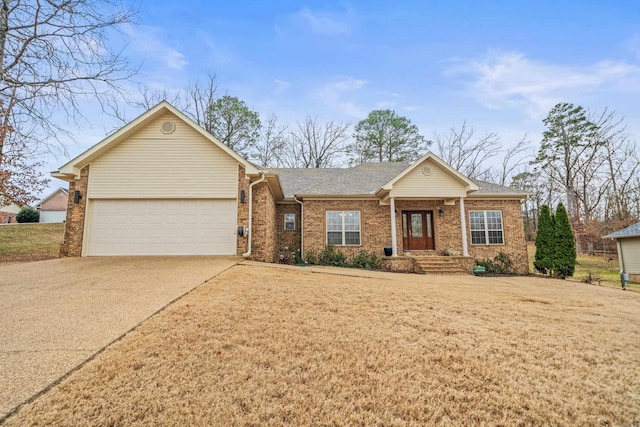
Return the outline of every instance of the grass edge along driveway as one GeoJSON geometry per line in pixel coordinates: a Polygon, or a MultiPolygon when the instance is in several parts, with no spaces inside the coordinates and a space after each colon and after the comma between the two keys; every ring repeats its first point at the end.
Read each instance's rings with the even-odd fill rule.
{"type": "Polygon", "coordinates": [[[104,347],[172,301],[234,264],[240,259],[233,257],[101,257],[97,258],[69,258],[19,264],[0,266],[0,374],[0,419],[22,403],[59,380],[104,347]]]}
{"type": "Polygon", "coordinates": [[[446,423],[573,424],[629,423],[640,419],[640,366],[629,362],[640,357],[640,294],[556,280],[521,277],[507,278],[478,278],[470,276],[427,276],[388,274],[365,278],[312,272],[308,269],[239,265],[219,275],[147,321],[73,375],[7,420],[7,425],[52,424],[72,425],[77,423],[139,425],[145,424],[246,425],[319,424],[394,425],[446,423]]]}

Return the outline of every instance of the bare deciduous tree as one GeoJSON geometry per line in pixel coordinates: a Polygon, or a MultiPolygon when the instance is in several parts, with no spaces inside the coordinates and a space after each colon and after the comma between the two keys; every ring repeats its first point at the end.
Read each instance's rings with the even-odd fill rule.
{"type": "Polygon", "coordinates": [[[260,134],[260,142],[255,147],[251,157],[258,162],[261,166],[277,168],[283,164],[283,155],[287,142],[286,137],[287,125],[279,125],[277,115],[271,114],[263,125],[260,134]]]}
{"type": "Polygon", "coordinates": [[[339,156],[345,152],[345,144],[349,137],[349,133],[350,123],[335,122],[331,121],[324,124],[319,124],[317,119],[307,115],[304,121],[297,123],[297,129],[290,133],[288,143],[283,158],[283,166],[290,167],[317,168],[334,166],[334,163],[339,156]]]}
{"type": "Polygon", "coordinates": [[[212,116],[208,114],[209,108],[217,99],[217,86],[215,73],[209,72],[206,79],[203,83],[198,79],[190,82],[186,90],[184,112],[208,132],[212,133],[213,127],[212,116]]]}
{"type": "Polygon", "coordinates": [[[474,139],[475,132],[473,127],[468,127],[465,120],[459,130],[452,127],[447,135],[434,134],[434,139],[438,148],[439,154],[444,161],[463,174],[471,178],[486,180],[494,180],[492,165],[488,160],[496,156],[502,148],[499,136],[495,133],[490,132],[480,137],[474,139]]]}
{"type": "Polygon", "coordinates": [[[531,146],[531,142],[525,134],[517,144],[510,148],[501,151],[502,157],[501,167],[497,174],[496,183],[505,186],[507,185],[509,179],[513,176],[517,169],[528,164],[528,159],[532,156],[528,152],[531,146]]]}
{"type": "Polygon", "coordinates": [[[10,130],[0,142],[0,167],[3,172],[2,191],[8,192],[6,175],[16,176],[21,173],[19,169],[12,170],[4,153],[11,153],[11,164],[24,164],[24,159],[46,152],[66,152],[63,141],[71,138],[71,132],[60,124],[60,120],[82,120],[81,100],[89,98],[97,100],[104,108],[115,103],[122,93],[120,83],[134,74],[119,48],[125,44],[114,40],[121,26],[131,21],[135,11],[116,0],[23,0],[2,0],[0,7],[0,99],[2,110],[0,125],[10,130]]]}

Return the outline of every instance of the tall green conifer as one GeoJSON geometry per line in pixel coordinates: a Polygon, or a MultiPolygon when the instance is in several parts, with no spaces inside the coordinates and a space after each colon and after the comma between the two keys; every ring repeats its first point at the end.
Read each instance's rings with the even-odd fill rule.
{"type": "Polygon", "coordinates": [[[553,265],[553,270],[558,277],[564,278],[572,276],[575,272],[576,256],[576,250],[573,232],[568,216],[567,212],[563,204],[559,203],[556,209],[555,220],[555,253],[553,265]]]}
{"type": "Polygon", "coordinates": [[[555,241],[553,220],[550,209],[547,205],[543,205],[540,210],[538,221],[538,228],[535,242],[536,250],[534,264],[535,269],[544,274],[551,274],[553,270],[554,248],[554,241],[555,241]]]}

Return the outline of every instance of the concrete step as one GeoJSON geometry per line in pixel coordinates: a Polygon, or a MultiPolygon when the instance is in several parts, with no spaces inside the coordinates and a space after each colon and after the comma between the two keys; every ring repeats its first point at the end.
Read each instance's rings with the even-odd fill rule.
{"type": "Polygon", "coordinates": [[[468,274],[470,273],[463,263],[456,258],[452,257],[434,256],[422,256],[420,257],[415,257],[416,262],[421,269],[428,274],[468,274]]]}

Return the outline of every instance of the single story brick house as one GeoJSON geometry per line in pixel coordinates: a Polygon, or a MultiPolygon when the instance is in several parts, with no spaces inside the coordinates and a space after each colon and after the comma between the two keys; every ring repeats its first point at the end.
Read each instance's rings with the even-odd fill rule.
{"type": "Polygon", "coordinates": [[[262,169],[235,153],[167,102],[162,102],[61,167],[51,175],[69,182],[66,230],[61,252],[64,256],[156,255],[241,255],[258,261],[276,262],[282,249],[319,252],[329,243],[349,255],[364,249],[383,256],[386,247],[392,254],[384,260],[390,269],[419,270],[418,260],[426,258],[440,262],[445,252],[457,252],[458,257],[447,257],[466,269],[478,258],[493,258],[499,251],[508,254],[519,272],[527,272],[527,257],[520,203],[527,197],[526,192],[467,178],[430,152],[413,164],[395,163],[367,163],[351,168],[299,169],[262,169]]]}
{"type": "Polygon", "coordinates": [[[68,193],[67,189],[60,187],[41,200],[36,206],[39,213],[39,223],[60,223],[65,222],[68,197],[68,193]]]}

